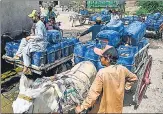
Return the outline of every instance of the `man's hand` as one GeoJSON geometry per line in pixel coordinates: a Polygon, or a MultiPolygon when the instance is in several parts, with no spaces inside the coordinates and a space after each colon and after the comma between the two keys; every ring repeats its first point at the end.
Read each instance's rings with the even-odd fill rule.
{"type": "Polygon", "coordinates": [[[27,40],[31,39],[31,37],[29,36],[27,36],[26,39],[27,40]]]}
{"type": "Polygon", "coordinates": [[[81,106],[77,106],[75,109],[75,112],[78,113],[82,112],[83,110],[82,111],[81,106]]]}
{"type": "Polygon", "coordinates": [[[77,36],[77,40],[78,39],[82,36],[77,36]]]}

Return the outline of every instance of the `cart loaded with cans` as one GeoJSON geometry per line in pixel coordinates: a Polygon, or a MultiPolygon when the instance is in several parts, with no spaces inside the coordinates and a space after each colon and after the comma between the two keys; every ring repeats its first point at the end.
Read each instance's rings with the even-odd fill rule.
{"type": "Polygon", "coordinates": [[[79,42],[74,48],[74,61],[76,64],[82,61],[90,61],[95,65],[97,70],[99,70],[105,67],[101,65],[100,58],[100,57],[94,53],[94,49],[95,47],[103,49],[106,45],[110,45],[115,47],[117,50],[119,55],[119,59],[117,60],[117,64],[120,64],[124,66],[134,73],[138,76],[138,80],[132,88],[131,90],[134,90],[134,97],[135,107],[139,106],[144,95],[150,82],[150,74],[152,63],[152,56],[148,54],[148,49],[150,44],[148,39],[144,37],[144,36],[146,32],[146,27],[144,23],[137,21],[132,22],[128,27],[124,27],[124,25],[119,23],[120,22],[115,23],[114,25],[108,24],[102,27],[100,32],[96,35],[96,40],[86,41],[88,42],[84,43],[79,42]]]}
{"type": "MultiPolygon", "coordinates": [[[[41,75],[42,73],[46,73],[50,70],[54,68],[59,68],[57,67],[64,64],[68,65],[71,65],[71,60],[73,56],[73,52],[74,46],[78,41],[79,40],[73,37],[66,38],[68,37],[62,37],[61,32],[56,30],[50,30],[46,32],[48,33],[47,34],[48,44],[47,48],[45,52],[37,51],[39,52],[32,52],[31,55],[31,64],[30,69],[34,72],[41,75]]],[[[4,59],[9,63],[13,64],[16,66],[23,67],[23,59],[22,57],[19,61],[15,61],[12,59],[15,55],[19,47],[21,40],[15,40],[11,42],[7,42],[5,48],[6,53],[7,54],[3,55],[3,59],[4,59]]]]}

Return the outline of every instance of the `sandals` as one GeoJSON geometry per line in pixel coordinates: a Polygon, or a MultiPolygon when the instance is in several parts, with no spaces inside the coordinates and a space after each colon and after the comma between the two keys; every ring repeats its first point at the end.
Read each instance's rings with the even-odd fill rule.
{"type": "Polygon", "coordinates": [[[16,56],[14,56],[14,57],[9,59],[10,61],[21,62],[20,57],[16,56]]]}
{"type": "Polygon", "coordinates": [[[32,75],[32,73],[30,69],[28,69],[25,73],[24,71],[24,75],[32,75]]]}

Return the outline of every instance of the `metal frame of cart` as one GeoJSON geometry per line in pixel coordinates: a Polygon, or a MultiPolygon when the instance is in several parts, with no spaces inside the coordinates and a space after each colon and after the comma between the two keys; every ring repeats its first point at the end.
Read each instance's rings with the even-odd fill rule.
{"type": "MultiPolygon", "coordinates": [[[[57,60],[53,63],[42,65],[40,67],[33,65],[32,65],[29,67],[32,71],[33,72],[41,75],[44,71],[45,73],[50,70],[64,63],[66,63],[66,62],[71,60],[73,56],[74,55],[69,55],[69,56],[61,58],[62,59],[57,60]]],[[[23,67],[24,65],[22,61],[18,62],[13,61],[9,61],[13,58],[5,55],[3,55],[3,59],[7,60],[5,61],[11,64],[14,64],[16,66],[23,67]]]]}

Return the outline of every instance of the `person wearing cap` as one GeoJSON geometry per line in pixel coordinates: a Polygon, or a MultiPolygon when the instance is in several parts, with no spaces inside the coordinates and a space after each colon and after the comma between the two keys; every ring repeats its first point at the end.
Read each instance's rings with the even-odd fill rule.
{"type": "Polygon", "coordinates": [[[46,19],[46,24],[49,20],[50,19],[54,17],[55,18],[57,16],[53,10],[53,9],[50,5],[48,8],[48,13],[46,19]]]}
{"type": "Polygon", "coordinates": [[[24,67],[23,72],[23,73],[27,74],[31,74],[31,72],[29,68],[29,67],[31,64],[31,60],[30,56],[31,52],[42,52],[46,50],[46,47],[48,43],[46,37],[47,39],[47,35],[46,30],[44,23],[40,20],[40,15],[37,13],[36,12],[33,18],[35,22],[36,21],[35,34],[33,36],[29,36],[25,38],[22,39],[18,50],[16,54],[13,59],[15,60],[19,60],[21,56],[22,57],[23,56],[24,67]]]}
{"type": "Polygon", "coordinates": [[[91,86],[88,94],[86,98],[81,105],[76,107],[75,109],[76,113],[79,113],[83,111],[84,110],[86,110],[94,105],[99,96],[102,96],[100,97],[101,99],[99,104],[100,106],[95,108],[99,110],[98,111],[94,113],[122,113],[123,106],[123,102],[125,89],[127,90],[131,90],[130,89],[134,83],[134,82],[138,80],[137,76],[131,72],[125,67],[120,65],[117,65],[116,62],[118,58],[118,53],[116,49],[114,47],[110,46],[107,45],[103,50],[96,48],[94,48],[94,52],[101,57],[100,58],[100,59],[103,66],[107,66],[106,67],[99,70],[94,81],[91,86]]]}
{"type": "Polygon", "coordinates": [[[79,13],[80,14],[84,16],[87,16],[89,13],[87,9],[85,9],[84,5],[81,5],[79,13]]]}
{"type": "Polygon", "coordinates": [[[46,18],[45,14],[42,13],[40,16],[40,20],[45,24],[43,25],[46,25],[45,16],[46,18]]]}
{"type": "Polygon", "coordinates": [[[28,15],[28,17],[30,17],[32,19],[33,23],[31,30],[31,35],[34,35],[35,33],[35,27],[36,23],[35,16],[37,12],[36,10],[33,10],[31,14],[28,15]]]}
{"type": "Polygon", "coordinates": [[[96,35],[100,32],[101,28],[103,25],[100,23],[102,22],[101,17],[97,17],[96,20],[96,24],[95,24],[92,26],[87,30],[80,34],[79,37],[83,36],[91,32],[92,32],[92,40],[96,39],[96,35]]]}
{"type": "Polygon", "coordinates": [[[111,18],[110,22],[113,21],[120,19],[120,17],[118,15],[116,10],[114,9],[113,9],[111,14],[111,18]]]}
{"type": "Polygon", "coordinates": [[[111,18],[109,23],[106,24],[109,25],[114,25],[121,21],[122,22],[120,19],[120,18],[116,12],[115,10],[111,10],[109,11],[111,14],[111,18]]]}

